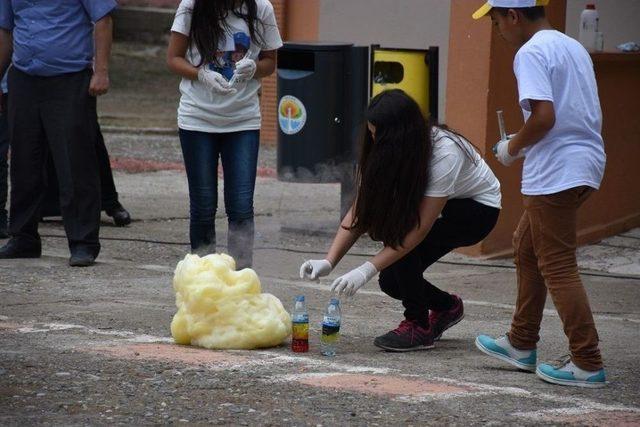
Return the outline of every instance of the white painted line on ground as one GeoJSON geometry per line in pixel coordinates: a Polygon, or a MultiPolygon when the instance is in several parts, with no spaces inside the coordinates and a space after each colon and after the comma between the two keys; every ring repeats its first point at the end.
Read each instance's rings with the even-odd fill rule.
{"type": "Polygon", "coordinates": [[[124,338],[128,341],[143,343],[172,343],[174,339],[165,337],[160,337],[144,334],[138,334],[128,331],[122,331],[106,329],[98,329],[75,324],[49,323],[35,323],[35,324],[18,328],[17,332],[26,334],[35,333],[45,333],[59,331],[74,330],[78,330],[89,334],[105,336],[110,336],[124,338]]]}
{"type": "Polygon", "coordinates": [[[475,388],[490,393],[504,394],[514,396],[531,396],[532,392],[521,388],[515,387],[496,386],[484,383],[479,383],[460,380],[435,376],[437,377],[431,377],[432,380],[450,384],[457,386],[475,388]]]}
{"type": "Polygon", "coordinates": [[[470,398],[476,398],[491,395],[498,395],[499,393],[479,391],[470,391],[468,392],[460,392],[440,393],[417,395],[410,395],[398,396],[392,399],[399,402],[412,403],[425,403],[435,401],[442,401],[451,399],[470,398]]]}
{"type": "Polygon", "coordinates": [[[314,372],[310,373],[290,374],[284,375],[280,375],[269,377],[269,382],[275,382],[273,383],[284,382],[290,382],[308,379],[323,378],[344,375],[340,372],[314,372]]]}
{"type": "MultiPolygon", "coordinates": [[[[275,283],[281,283],[294,286],[301,288],[318,290],[328,292],[330,291],[328,284],[322,284],[317,282],[299,281],[278,278],[266,277],[262,281],[269,281],[275,283]]],[[[514,305],[499,303],[464,299],[464,304],[468,305],[502,309],[513,312],[516,309],[514,305]]],[[[613,321],[628,322],[640,324],[640,319],[594,314],[594,319],[602,321],[613,321]]],[[[357,294],[373,295],[387,297],[389,297],[381,291],[362,289],[357,294]]],[[[559,317],[556,310],[548,309],[544,309],[544,314],[548,316],[559,317]]]]}
{"type": "Polygon", "coordinates": [[[298,363],[303,364],[309,367],[318,368],[320,367],[340,371],[352,373],[362,373],[387,374],[398,370],[389,368],[383,368],[345,364],[337,362],[321,360],[310,357],[287,355],[276,355],[272,352],[266,351],[257,351],[258,354],[273,358],[274,361],[285,363],[298,363]]]}

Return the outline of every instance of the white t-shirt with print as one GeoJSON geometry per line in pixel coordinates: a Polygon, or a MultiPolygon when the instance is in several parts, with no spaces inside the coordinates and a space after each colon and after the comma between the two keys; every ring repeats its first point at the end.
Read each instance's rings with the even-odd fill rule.
{"type": "Polygon", "coordinates": [[[490,207],[501,208],[501,195],[499,182],[489,167],[473,147],[464,139],[458,142],[454,140],[459,137],[445,130],[434,128],[433,139],[433,150],[430,164],[428,185],[424,195],[431,197],[448,197],[448,199],[465,199],[469,198],[490,207]],[[466,144],[467,149],[463,150],[458,144],[466,144]],[[471,159],[467,153],[471,154],[471,159]]]}
{"type": "MultiPolygon", "coordinates": [[[[178,125],[181,129],[214,133],[224,133],[260,129],[261,119],[258,94],[260,82],[255,78],[243,83],[236,83],[237,93],[230,95],[215,94],[199,81],[183,78],[180,84],[181,97],[178,112],[178,125]]],[[[249,34],[249,29],[244,20],[230,13],[226,21],[228,32],[226,38],[219,43],[217,56],[220,58],[218,62],[206,65],[230,79],[233,74],[235,62],[242,59],[252,41],[249,34]]],[[[278,29],[272,4],[267,0],[257,0],[257,17],[256,30],[262,39],[253,41],[261,50],[275,50],[283,45],[278,29]],[[262,40],[262,45],[257,43],[262,40]]],[[[171,31],[188,36],[190,31],[192,12],[195,0],[182,0],[177,10],[171,31]]],[[[187,50],[186,60],[197,66],[200,62],[200,55],[196,47],[187,50]]]]}
{"type": "Polygon", "coordinates": [[[551,194],[579,186],[588,186],[598,190],[603,177],[606,159],[601,132],[602,117],[593,65],[588,53],[579,42],[560,32],[553,30],[544,30],[538,32],[518,50],[514,62],[514,71],[518,82],[519,98],[525,121],[531,116],[530,100],[553,101],[556,119],[554,126],[544,138],[534,145],[527,148],[522,177],[522,193],[526,195],[538,195],[551,194]]]}

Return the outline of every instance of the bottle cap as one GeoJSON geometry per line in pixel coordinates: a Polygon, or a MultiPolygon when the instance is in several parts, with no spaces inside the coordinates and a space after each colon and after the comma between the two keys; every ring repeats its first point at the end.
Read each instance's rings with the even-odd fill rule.
{"type": "Polygon", "coordinates": [[[298,297],[297,295],[295,301],[298,302],[303,302],[305,301],[305,297],[303,295],[299,295],[298,297]]]}
{"type": "Polygon", "coordinates": [[[339,299],[335,298],[331,298],[330,303],[331,304],[335,305],[339,305],[339,299]]]}
{"type": "Polygon", "coordinates": [[[590,3],[586,5],[586,9],[590,10],[594,10],[596,9],[595,4],[591,3],[590,3]]]}

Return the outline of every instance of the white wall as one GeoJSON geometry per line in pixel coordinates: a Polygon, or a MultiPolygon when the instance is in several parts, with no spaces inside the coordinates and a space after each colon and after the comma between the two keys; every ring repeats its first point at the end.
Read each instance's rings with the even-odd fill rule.
{"type": "Polygon", "coordinates": [[[566,33],[572,37],[577,38],[578,34],[580,14],[587,3],[594,3],[599,13],[600,21],[600,29],[604,34],[605,50],[615,50],[618,44],[630,41],[640,43],[640,0],[567,0],[567,8],[566,33]]]}
{"type": "Polygon", "coordinates": [[[319,39],[323,41],[338,41],[351,42],[362,45],[379,44],[384,47],[392,47],[422,49],[432,46],[440,46],[439,116],[440,120],[444,120],[446,84],[447,57],[449,38],[449,20],[450,4],[449,0],[320,0],[319,39]]]}

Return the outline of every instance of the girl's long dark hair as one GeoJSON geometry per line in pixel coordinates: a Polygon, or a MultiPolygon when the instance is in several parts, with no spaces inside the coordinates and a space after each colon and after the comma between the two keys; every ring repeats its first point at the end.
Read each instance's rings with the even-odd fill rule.
{"type": "Polygon", "coordinates": [[[365,115],[366,121],[375,126],[375,136],[364,126],[360,158],[356,175],[356,183],[357,191],[352,224],[348,228],[359,233],[368,233],[373,240],[380,241],[393,248],[401,246],[406,235],[420,224],[419,208],[429,181],[429,170],[434,143],[441,138],[434,135],[434,127],[444,130],[477,166],[480,157],[473,151],[470,143],[461,135],[445,126],[425,119],[417,103],[402,90],[396,89],[382,92],[373,98],[365,115]]]}
{"type": "Polygon", "coordinates": [[[365,115],[367,121],[375,127],[375,136],[365,128],[356,178],[357,191],[352,223],[350,228],[359,233],[369,233],[371,238],[394,248],[402,245],[403,240],[407,233],[419,224],[419,208],[428,180],[428,172],[432,149],[430,141],[428,125],[417,103],[402,91],[397,89],[383,92],[373,98],[365,115]]]}
{"type": "Polygon", "coordinates": [[[264,24],[258,19],[256,0],[195,0],[192,15],[189,42],[190,50],[194,45],[200,54],[201,60],[199,66],[205,63],[218,62],[217,56],[219,42],[227,37],[228,29],[226,18],[231,13],[244,20],[248,26],[252,42],[260,45],[263,41],[262,32],[257,28],[264,24]]]}

